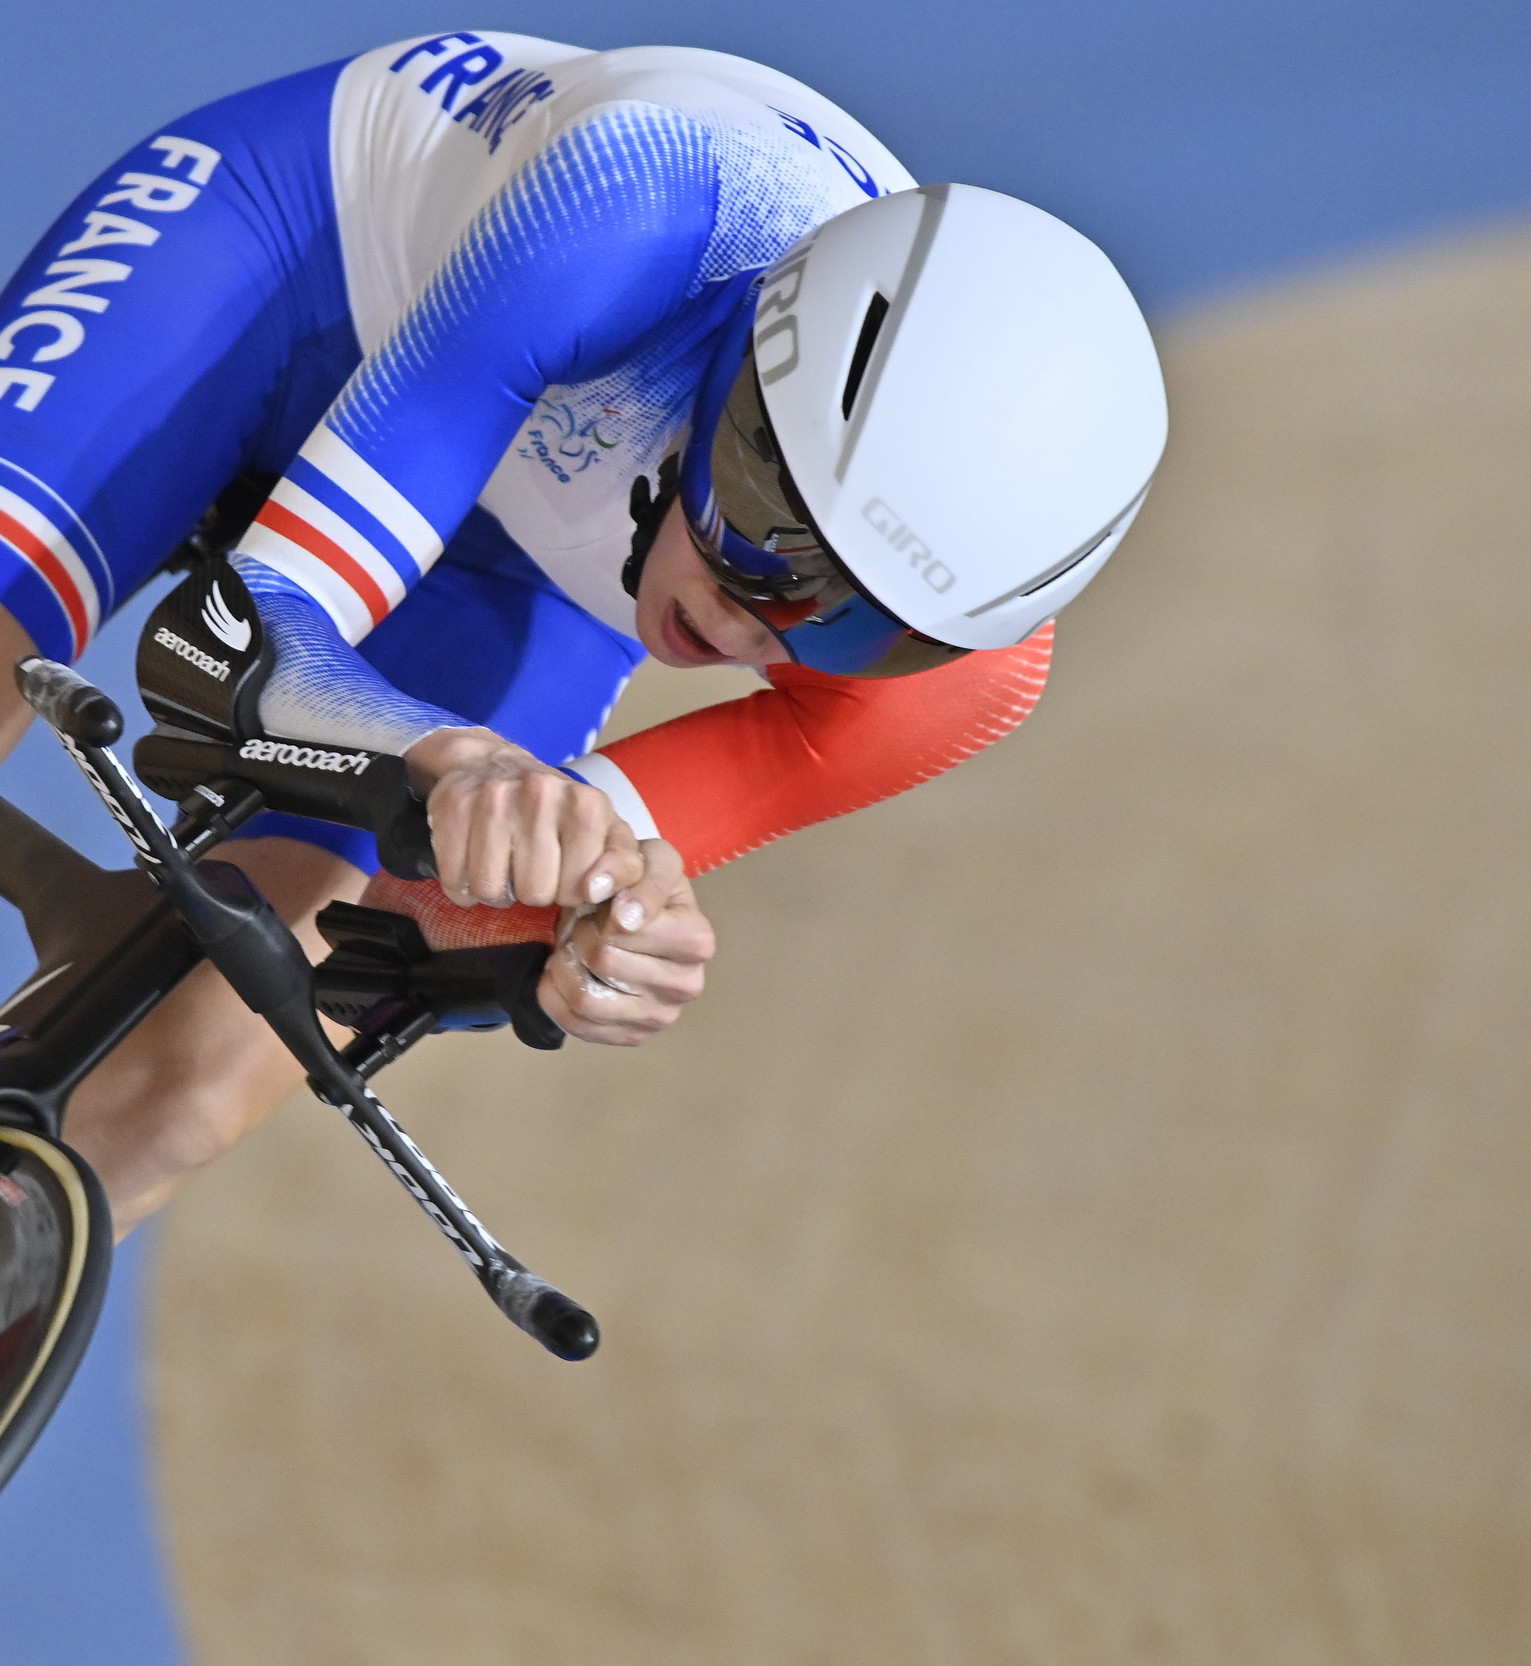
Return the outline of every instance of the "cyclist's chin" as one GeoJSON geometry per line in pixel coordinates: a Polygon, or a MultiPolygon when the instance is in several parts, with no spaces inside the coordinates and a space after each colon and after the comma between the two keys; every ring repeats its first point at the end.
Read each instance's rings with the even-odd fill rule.
{"type": "Polygon", "coordinates": [[[773,635],[743,608],[722,594],[702,564],[685,531],[677,502],[664,522],[647,558],[638,590],[636,614],[637,636],[649,653],[665,664],[681,669],[737,665],[759,666],[790,657],[773,635]]]}
{"type": "Polygon", "coordinates": [[[740,660],[705,635],[677,599],[671,596],[657,612],[657,616],[640,623],[640,638],[653,656],[668,665],[681,669],[738,664],[740,660]]]}

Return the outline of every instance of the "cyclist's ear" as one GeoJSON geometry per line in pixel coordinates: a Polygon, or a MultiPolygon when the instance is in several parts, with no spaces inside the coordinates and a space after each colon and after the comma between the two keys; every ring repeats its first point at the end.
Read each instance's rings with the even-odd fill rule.
{"type": "Polygon", "coordinates": [[[137,676],[144,703],[156,721],[222,739],[245,740],[262,736],[257,707],[272,659],[255,603],[237,572],[223,558],[201,561],[182,583],[163,599],[147,622],[138,647],[137,676]]]}

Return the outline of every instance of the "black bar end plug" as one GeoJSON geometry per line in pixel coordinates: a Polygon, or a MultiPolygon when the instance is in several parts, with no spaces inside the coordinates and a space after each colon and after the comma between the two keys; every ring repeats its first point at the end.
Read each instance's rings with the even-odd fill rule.
{"type": "Polygon", "coordinates": [[[599,1327],[593,1315],[558,1290],[550,1288],[541,1293],[532,1305],[524,1327],[553,1354],[566,1361],[580,1361],[590,1357],[597,1349],[600,1339],[599,1327]]]}
{"type": "Polygon", "coordinates": [[[80,744],[107,747],[119,739],[124,728],[121,713],[111,698],[66,665],[32,655],[15,664],[15,684],[26,700],[50,726],[80,744]]]}

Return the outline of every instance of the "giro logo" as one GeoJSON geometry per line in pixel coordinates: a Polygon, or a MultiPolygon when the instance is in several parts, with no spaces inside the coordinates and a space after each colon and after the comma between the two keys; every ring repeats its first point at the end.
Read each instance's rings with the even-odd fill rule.
{"type": "Polygon", "coordinates": [[[795,308],[799,299],[813,239],[809,239],[792,257],[772,270],[765,280],[756,312],[754,336],[756,363],[762,385],[769,386],[791,374],[799,365],[799,326],[795,308]]]}
{"type": "Polygon", "coordinates": [[[863,507],[862,516],[896,551],[907,554],[910,566],[920,572],[925,582],[938,594],[944,594],[956,581],[955,573],[934,557],[928,545],[919,539],[883,499],[874,496],[863,507]]]}
{"type": "Polygon", "coordinates": [[[343,753],[267,740],[250,740],[241,747],[239,756],[247,760],[279,764],[331,773],[350,773],[360,777],[372,760],[372,754],[367,752],[343,753]]]}
{"type": "Polygon", "coordinates": [[[226,681],[230,673],[229,662],[215,659],[164,626],[155,631],[153,641],[219,682],[226,681]]]}
{"type": "Polygon", "coordinates": [[[211,594],[202,607],[202,620],[214,636],[236,652],[242,652],[248,647],[252,636],[252,626],[250,622],[235,615],[224,600],[216,580],[211,587],[211,594]]]}

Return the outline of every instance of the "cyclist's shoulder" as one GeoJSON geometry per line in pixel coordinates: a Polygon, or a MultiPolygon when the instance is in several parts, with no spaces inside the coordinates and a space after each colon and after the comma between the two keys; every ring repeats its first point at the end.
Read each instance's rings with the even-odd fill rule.
{"type": "Polygon", "coordinates": [[[912,177],[885,146],[858,121],[811,87],[767,66],[724,53],[688,47],[642,47],[590,55],[569,66],[568,89],[549,114],[571,122],[621,110],[655,112],[651,119],[678,122],[707,135],[717,159],[720,216],[770,198],[813,199],[821,216],[913,183],[912,177]]]}
{"type": "Polygon", "coordinates": [[[913,183],[900,164],[865,127],[813,89],[769,67],[719,52],[687,47],[642,47],[596,52],[532,37],[487,31],[465,31],[398,42],[361,55],[347,64],[337,87],[333,129],[343,188],[350,158],[366,157],[367,170],[431,174],[433,158],[450,154],[452,176],[481,175],[481,190],[507,176],[575,129],[600,128],[605,146],[710,147],[725,182],[747,172],[757,193],[777,188],[799,195],[810,177],[820,181],[819,196],[875,195],[913,183]]]}
{"type": "Polygon", "coordinates": [[[695,287],[767,263],[811,226],[867,198],[911,184],[909,175],[865,128],[812,89],[772,69],[730,55],[684,47],[647,47],[595,53],[528,36],[466,31],[394,43],[351,60],[338,80],[331,131],[336,205],[348,279],[364,346],[378,340],[475,218],[518,174],[529,182],[511,215],[542,230],[580,225],[602,248],[640,223],[648,235],[669,239],[695,287]],[[632,206],[643,192],[655,215],[600,213],[602,192],[632,206]]]}
{"type": "Polygon", "coordinates": [[[601,127],[603,143],[633,142],[679,153],[699,145],[706,153],[705,177],[711,233],[693,282],[702,285],[768,264],[809,228],[870,198],[913,184],[912,176],[866,128],[815,90],[767,66],[718,52],[682,47],[645,47],[591,55],[569,67],[570,84],[548,109],[566,132],[588,123],[601,127]]]}

